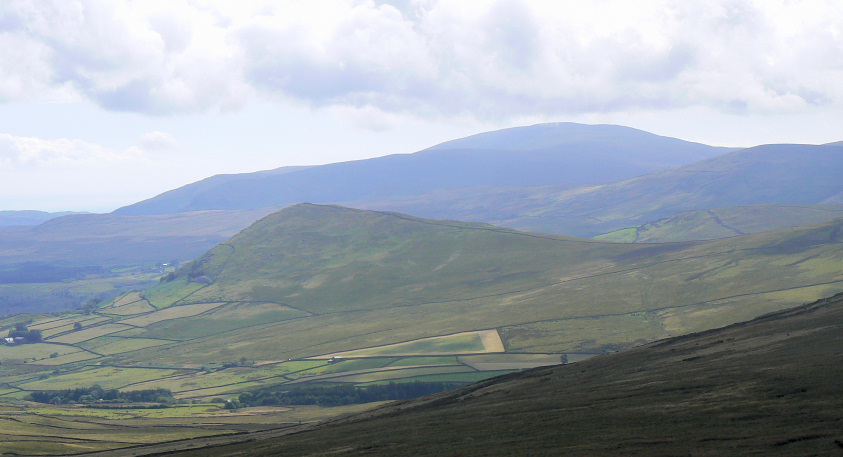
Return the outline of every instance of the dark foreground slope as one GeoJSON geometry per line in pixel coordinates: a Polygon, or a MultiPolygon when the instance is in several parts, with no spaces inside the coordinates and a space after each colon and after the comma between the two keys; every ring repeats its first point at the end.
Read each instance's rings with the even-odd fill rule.
{"type": "Polygon", "coordinates": [[[215,176],[119,209],[114,213],[125,215],[145,215],[216,209],[254,209],[266,207],[281,207],[301,202],[334,203],[413,196],[441,190],[487,187],[498,188],[551,185],[564,187],[612,182],[690,163],[724,153],[730,150],[660,136],[622,126],[557,123],[514,128],[481,134],[441,144],[414,154],[397,154],[377,158],[309,167],[289,167],[256,173],[215,176]]]}
{"type": "Polygon", "coordinates": [[[461,390],[386,406],[364,415],[326,424],[308,432],[179,454],[228,456],[241,455],[377,455],[381,456],[486,455],[663,456],[686,455],[725,456],[748,455],[843,455],[843,356],[843,296],[839,295],[819,302],[716,330],[672,339],[570,365],[544,368],[485,381],[461,390]]]}

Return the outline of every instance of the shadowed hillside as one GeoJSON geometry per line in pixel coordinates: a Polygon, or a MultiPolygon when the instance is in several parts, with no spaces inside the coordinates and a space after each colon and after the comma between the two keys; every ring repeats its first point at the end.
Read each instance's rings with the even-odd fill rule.
{"type": "Polygon", "coordinates": [[[843,371],[843,296],[839,296],[722,329],[668,340],[566,366],[539,369],[485,381],[463,389],[388,406],[311,430],[276,438],[177,454],[226,456],[241,455],[373,455],[384,456],[501,455],[646,456],[703,455],[710,456],[769,455],[790,456],[843,454],[843,391],[839,382],[843,371]]]}

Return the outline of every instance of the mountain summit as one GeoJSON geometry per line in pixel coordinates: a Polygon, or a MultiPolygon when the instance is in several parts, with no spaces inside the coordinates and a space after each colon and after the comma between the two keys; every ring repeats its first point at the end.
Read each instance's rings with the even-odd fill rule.
{"type": "Polygon", "coordinates": [[[233,175],[218,175],[162,194],[147,200],[115,210],[116,215],[145,215],[216,209],[253,209],[267,207],[281,207],[303,202],[337,203],[417,195],[439,190],[477,187],[572,186],[613,182],[690,163],[721,154],[730,150],[656,135],[627,127],[608,125],[587,125],[568,123],[556,123],[513,128],[480,134],[444,143],[413,154],[399,154],[371,159],[308,167],[288,167],[262,172],[233,175]]]}

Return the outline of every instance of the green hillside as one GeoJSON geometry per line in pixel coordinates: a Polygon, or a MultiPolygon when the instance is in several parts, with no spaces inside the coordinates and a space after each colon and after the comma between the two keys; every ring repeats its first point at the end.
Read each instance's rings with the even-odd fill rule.
{"type": "Polygon", "coordinates": [[[238,455],[309,456],[323,455],[432,456],[482,455],[659,456],[692,455],[719,456],[765,455],[788,456],[839,455],[843,446],[843,433],[838,425],[843,419],[843,389],[838,379],[843,375],[843,298],[839,295],[828,300],[714,331],[668,340],[571,365],[540,369],[487,381],[456,391],[396,404],[300,433],[277,433],[285,436],[174,454],[228,456],[238,455]]]}
{"type": "Polygon", "coordinates": [[[268,216],[180,271],[176,279],[144,293],[157,306],[236,301],[279,303],[307,314],[295,323],[253,333],[249,341],[238,343],[257,354],[281,349],[283,357],[303,357],[473,330],[496,329],[508,351],[545,352],[599,352],[668,336],[726,324],[843,290],[843,273],[836,267],[841,258],[839,221],[808,229],[794,229],[717,241],[657,245],[629,245],[517,232],[481,224],[426,220],[398,214],[362,211],[333,206],[299,205],[268,216]],[[761,306],[758,296],[768,299],[761,306]]]}
{"type": "Polygon", "coordinates": [[[595,239],[619,242],[656,243],[714,239],[757,233],[791,227],[820,224],[843,216],[843,205],[771,205],[742,206],[683,212],[667,218],[634,227],[630,227],[596,236],[595,239]]]}

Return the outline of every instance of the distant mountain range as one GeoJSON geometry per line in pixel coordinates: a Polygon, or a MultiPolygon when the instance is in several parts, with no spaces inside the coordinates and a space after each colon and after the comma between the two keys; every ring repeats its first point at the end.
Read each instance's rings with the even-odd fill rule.
{"type": "Polygon", "coordinates": [[[0,227],[11,226],[26,226],[37,225],[57,217],[74,214],[82,214],[84,213],[72,212],[49,212],[25,210],[23,211],[0,211],[0,227]]]}
{"type": "MultiPolygon", "coordinates": [[[[818,146],[789,144],[767,145],[738,150],[712,147],[659,136],[626,127],[561,123],[506,129],[443,143],[417,153],[311,167],[294,167],[249,174],[216,176],[120,209],[115,214],[163,214],[205,209],[250,209],[268,207],[278,208],[299,202],[332,203],[367,209],[394,211],[431,218],[485,222],[528,231],[590,237],[620,229],[639,226],[683,212],[755,205],[823,205],[843,203],[843,181],[837,179],[843,172],[843,145],[836,143],[818,146]]],[[[798,216],[784,211],[773,220],[751,211],[742,217],[760,231],[800,224],[798,216]]],[[[721,230],[695,230],[698,239],[732,236],[721,230]]]]}
{"type": "MultiPolygon", "coordinates": [[[[782,145],[761,146],[735,151],[687,165],[657,172],[610,184],[575,188],[543,187],[508,189],[475,189],[458,192],[439,191],[427,195],[354,202],[353,206],[382,210],[393,210],[427,217],[482,221],[521,230],[589,237],[615,230],[649,223],[681,212],[760,204],[776,204],[799,205],[843,203],[843,180],[837,179],[843,172],[843,146],[838,144],[820,145],[782,145]]],[[[717,238],[715,232],[700,238],[717,238]]]]}
{"type": "Polygon", "coordinates": [[[0,265],[10,265],[33,262],[70,266],[97,265],[110,267],[121,265],[151,264],[190,259],[202,254],[210,247],[225,240],[264,215],[266,211],[207,211],[184,214],[144,216],[124,216],[112,214],[79,214],[53,218],[37,226],[0,227],[0,265]]]}
{"type": "Polygon", "coordinates": [[[498,188],[549,186],[571,187],[613,182],[710,158],[731,150],[660,136],[622,126],[557,123],[514,128],[481,134],[444,143],[413,154],[402,154],[364,160],[309,167],[289,167],[257,173],[215,176],[116,210],[115,215],[146,215],[217,209],[254,209],[266,207],[281,207],[303,202],[320,203],[338,203],[423,195],[430,192],[481,187],[498,188]]]}

